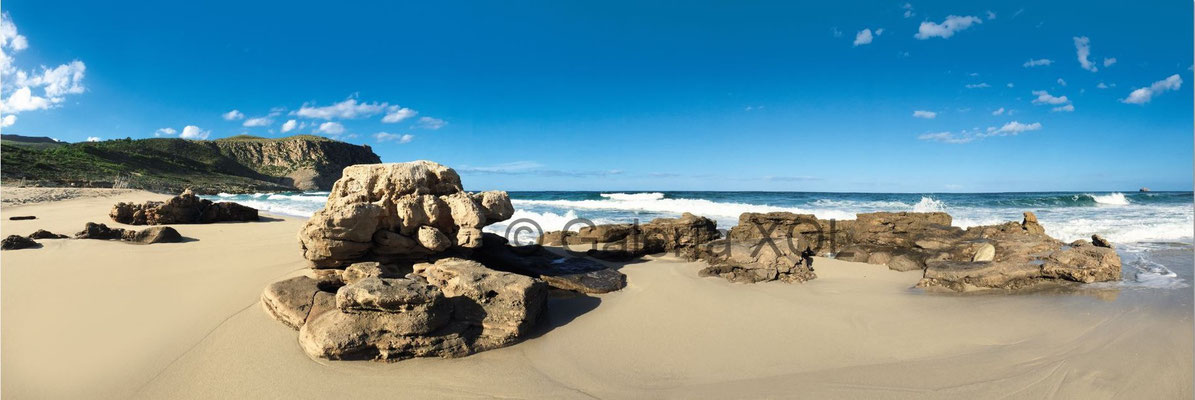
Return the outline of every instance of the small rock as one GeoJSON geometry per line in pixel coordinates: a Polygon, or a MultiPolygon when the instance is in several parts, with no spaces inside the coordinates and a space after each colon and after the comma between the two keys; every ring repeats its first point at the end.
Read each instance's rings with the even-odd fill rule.
{"type": "Polygon", "coordinates": [[[888,267],[893,270],[902,272],[920,270],[924,268],[921,263],[906,255],[895,255],[887,264],[888,267]]]}
{"type": "Polygon", "coordinates": [[[32,239],[16,235],[11,235],[0,241],[0,249],[5,250],[11,250],[31,248],[38,248],[42,246],[33,240],[32,239]]]}
{"type": "Polygon", "coordinates": [[[545,275],[540,277],[550,286],[559,289],[570,290],[590,294],[595,294],[606,293],[620,290],[626,286],[626,274],[607,268],[599,270],[583,273],[552,276],[545,275]]]}
{"type": "Polygon", "coordinates": [[[1091,238],[1092,244],[1099,247],[1113,248],[1113,245],[1103,237],[1097,234],[1093,234],[1091,238]]]}
{"type": "Polygon", "coordinates": [[[27,236],[30,239],[62,239],[69,238],[67,235],[55,234],[51,232],[44,230],[40,229],[27,236]]]}
{"type": "Polygon", "coordinates": [[[75,239],[87,239],[110,240],[116,239],[118,240],[123,238],[126,230],[119,228],[110,228],[100,222],[100,224],[89,222],[85,225],[84,230],[75,234],[75,239]]]}
{"type": "Polygon", "coordinates": [[[138,231],[131,235],[127,240],[133,242],[146,244],[163,243],[177,243],[182,241],[182,237],[180,233],[172,227],[160,226],[155,226],[138,231]]]}
{"type": "Polygon", "coordinates": [[[9,218],[9,220],[32,220],[37,218],[34,216],[14,216],[9,218]]]}

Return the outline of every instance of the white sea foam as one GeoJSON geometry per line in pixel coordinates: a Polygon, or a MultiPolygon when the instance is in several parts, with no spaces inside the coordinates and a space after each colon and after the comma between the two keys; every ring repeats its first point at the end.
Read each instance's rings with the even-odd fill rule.
{"type": "Polygon", "coordinates": [[[1130,203],[1123,193],[1111,193],[1106,195],[1100,195],[1086,194],[1089,196],[1098,204],[1111,205],[1128,205],[1130,203]]]}
{"type": "Polygon", "coordinates": [[[923,196],[917,204],[913,206],[913,211],[918,212],[941,212],[946,210],[946,205],[944,202],[928,197],[923,196]]]}
{"type": "MultiPolygon", "coordinates": [[[[567,226],[571,232],[589,225],[579,223],[569,224],[579,218],[577,211],[570,210],[563,214],[548,212],[534,212],[521,209],[517,209],[510,219],[485,226],[482,231],[503,235],[519,233],[519,243],[524,244],[532,243],[539,234],[546,232],[562,230],[567,226]]],[[[591,220],[595,225],[617,223],[614,220],[600,218],[591,220]]]]}
{"type": "Polygon", "coordinates": [[[661,200],[666,196],[662,193],[656,192],[650,193],[603,193],[599,196],[612,200],[623,201],[661,200]]]}
{"type": "Polygon", "coordinates": [[[842,210],[824,209],[811,209],[731,202],[718,202],[702,199],[650,199],[645,197],[637,199],[615,200],[511,200],[516,208],[532,206],[544,206],[570,210],[599,210],[660,213],[680,215],[683,211],[720,220],[731,220],[736,221],[740,214],[747,212],[757,212],[761,213],[781,211],[816,215],[820,218],[855,219],[854,213],[842,210]]]}

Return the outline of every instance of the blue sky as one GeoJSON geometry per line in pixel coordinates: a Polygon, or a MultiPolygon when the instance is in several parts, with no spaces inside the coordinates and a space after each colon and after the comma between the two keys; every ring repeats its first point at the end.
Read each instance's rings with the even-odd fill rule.
{"type": "Polygon", "coordinates": [[[217,138],[246,133],[270,138],[308,132],[370,146],[387,162],[430,159],[458,168],[468,189],[547,190],[739,190],[905,192],[1175,189],[1192,189],[1192,3],[1188,1],[971,3],[949,2],[628,2],[407,3],[323,2],[94,2],[10,0],[4,2],[3,132],[75,140],[180,136],[217,138]]]}

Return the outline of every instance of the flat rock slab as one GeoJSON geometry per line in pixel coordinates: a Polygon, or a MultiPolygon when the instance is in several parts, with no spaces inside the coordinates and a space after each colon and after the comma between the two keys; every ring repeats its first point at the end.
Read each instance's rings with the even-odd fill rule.
{"type": "Polygon", "coordinates": [[[554,288],[590,294],[600,294],[620,290],[626,286],[626,275],[622,273],[609,268],[582,273],[559,275],[553,276],[545,275],[540,277],[549,285],[554,288]]]}
{"type": "Polygon", "coordinates": [[[320,291],[316,280],[306,276],[297,277],[275,282],[266,287],[262,294],[261,300],[267,312],[277,320],[290,327],[297,330],[304,325],[311,310],[315,295],[320,291]]]}

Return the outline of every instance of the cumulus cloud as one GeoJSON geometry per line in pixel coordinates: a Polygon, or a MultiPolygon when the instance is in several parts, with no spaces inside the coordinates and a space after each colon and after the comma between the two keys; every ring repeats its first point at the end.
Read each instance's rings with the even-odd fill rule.
{"type": "Polygon", "coordinates": [[[856,37],[853,43],[853,46],[857,47],[857,46],[869,44],[873,41],[873,35],[871,29],[865,28],[857,33],[856,37]]]}
{"type": "Polygon", "coordinates": [[[93,136],[90,136],[86,138],[87,143],[88,142],[98,142],[102,140],[101,138],[93,136]]]}
{"type": "Polygon", "coordinates": [[[266,117],[248,118],[242,125],[245,127],[260,127],[269,126],[273,122],[271,118],[266,117]]]}
{"type": "Polygon", "coordinates": [[[203,140],[208,138],[210,134],[210,131],[202,130],[198,127],[194,125],[188,125],[183,128],[180,137],[184,139],[203,140]]]}
{"type": "Polygon", "coordinates": [[[359,103],[355,98],[350,98],[340,102],[329,106],[319,107],[306,103],[298,110],[294,112],[295,115],[307,118],[331,120],[334,119],[352,119],[372,116],[383,112],[390,106],[386,103],[359,103]]]}
{"type": "Polygon", "coordinates": [[[385,132],[378,132],[373,135],[376,141],[380,143],[385,142],[396,142],[402,144],[408,143],[412,141],[415,135],[407,134],[393,134],[385,132]]]}
{"type": "Polygon", "coordinates": [[[913,11],[913,7],[910,3],[906,3],[901,7],[904,11],[903,16],[905,18],[910,18],[914,16],[915,16],[914,9],[913,11]]]}
{"type": "Polygon", "coordinates": [[[1066,81],[1061,78],[1058,78],[1056,82],[1060,85],[1063,86],[1067,86],[1067,85],[1066,81]]]}
{"type": "Polygon", "coordinates": [[[290,119],[284,123],[281,127],[281,132],[285,133],[300,127],[299,126],[299,122],[293,119],[290,119]]]}
{"type": "Polygon", "coordinates": [[[1067,105],[1052,108],[1051,111],[1054,112],[1073,112],[1074,108],[1073,104],[1065,104],[1067,105]]]}
{"type": "Polygon", "coordinates": [[[1098,69],[1093,62],[1089,60],[1090,54],[1090,39],[1085,36],[1081,37],[1074,37],[1073,39],[1076,50],[1078,60],[1082,68],[1094,72],[1098,71],[1098,69]]]}
{"type": "Polygon", "coordinates": [[[437,130],[441,128],[447,124],[447,122],[441,119],[430,117],[421,117],[418,121],[417,127],[422,129],[437,130]]]}
{"type": "Polygon", "coordinates": [[[1032,95],[1039,96],[1031,102],[1034,104],[1044,104],[1057,105],[1066,103],[1070,102],[1066,95],[1060,96],[1054,96],[1050,94],[1044,90],[1038,90],[1036,91],[1032,91],[1032,95]]]}
{"type": "Polygon", "coordinates": [[[991,86],[990,85],[984,82],[980,82],[982,83],[974,84],[966,84],[965,87],[969,89],[982,88],[988,88],[991,86]]]}
{"type": "Polygon", "coordinates": [[[1004,114],[1006,110],[1002,107],[1001,107],[992,112],[991,115],[996,116],[998,116],[1004,114]]]}
{"type": "Polygon", "coordinates": [[[0,120],[0,127],[8,127],[13,125],[16,121],[16,115],[4,115],[0,120]]]}
{"type": "Polygon", "coordinates": [[[952,37],[955,33],[969,28],[974,24],[981,24],[982,20],[974,16],[962,16],[950,15],[941,23],[936,23],[929,21],[921,22],[918,32],[913,36],[920,40],[924,40],[936,37],[940,37],[944,39],[952,37]]]}
{"type": "Polygon", "coordinates": [[[920,118],[928,119],[932,119],[936,117],[937,113],[932,111],[915,110],[913,113],[913,117],[920,118]]]}
{"type": "Polygon", "coordinates": [[[386,115],[382,119],[382,123],[396,123],[414,116],[418,113],[417,112],[408,108],[396,106],[390,106],[387,111],[386,115]]]}
{"type": "MultiPolygon", "coordinates": [[[[40,67],[40,71],[28,71],[17,68],[14,64],[16,54],[28,48],[29,43],[26,37],[20,34],[9,13],[0,13],[0,111],[10,115],[22,112],[54,108],[64,102],[67,95],[79,94],[85,91],[83,84],[86,68],[82,61],[76,60],[52,68],[44,66],[40,67]]],[[[15,117],[11,120],[15,123],[15,117]]]]}
{"type": "Polygon", "coordinates": [[[234,109],[226,113],[222,114],[222,118],[229,121],[238,120],[245,118],[245,115],[238,110],[234,109]]]}
{"type": "Polygon", "coordinates": [[[1052,64],[1054,60],[1046,59],[1031,59],[1024,63],[1023,66],[1024,67],[1048,66],[1052,64]]]}
{"type": "Polygon", "coordinates": [[[1103,82],[1099,82],[1096,87],[1100,89],[1107,89],[1115,86],[1114,84],[1110,86],[1111,85],[1106,84],[1103,82]]]}
{"type": "Polygon", "coordinates": [[[318,125],[318,132],[319,132],[331,135],[339,135],[345,132],[345,128],[342,124],[335,122],[326,122],[318,125]]]}
{"type": "Polygon", "coordinates": [[[1144,87],[1133,90],[1126,98],[1120,101],[1130,104],[1144,104],[1150,102],[1153,96],[1169,91],[1174,91],[1179,89],[1183,81],[1178,74],[1174,74],[1165,79],[1154,82],[1148,87],[1144,87]]]}
{"type": "Polygon", "coordinates": [[[989,10],[985,12],[988,20],[992,20],[996,19],[997,15],[993,12],[989,10]]]}
{"type": "Polygon", "coordinates": [[[1103,63],[1103,67],[1108,67],[1116,63],[1118,59],[1114,58],[1104,58],[1103,63]]]}
{"type": "Polygon", "coordinates": [[[1012,121],[997,129],[993,128],[988,128],[988,136],[1014,136],[1027,131],[1035,131],[1041,129],[1042,125],[1037,122],[1029,124],[1020,123],[1019,121],[1012,121]]]}
{"type": "Polygon", "coordinates": [[[173,136],[178,132],[173,128],[167,127],[158,129],[154,132],[154,136],[156,137],[169,136],[173,136]]]}

